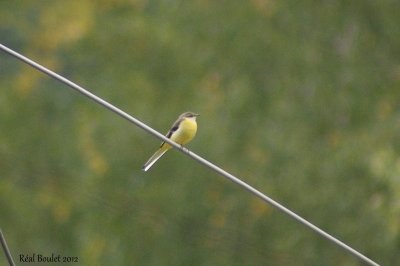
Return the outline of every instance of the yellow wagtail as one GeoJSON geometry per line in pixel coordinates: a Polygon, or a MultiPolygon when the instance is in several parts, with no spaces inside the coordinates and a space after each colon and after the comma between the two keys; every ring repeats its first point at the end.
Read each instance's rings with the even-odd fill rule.
{"type": "MultiPolygon", "coordinates": [[[[171,128],[167,134],[166,137],[179,144],[183,145],[189,143],[195,136],[197,129],[196,117],[200,115],[190,112],[186,112],[181,114],[174,124],[173,124],[171,128]]],[[[156,151],[144,165],[142,168],[143,172],[149,170],[152,165],[167,151],[173,147],[167,143],[162,142],[159,149],[156,151]]]]}

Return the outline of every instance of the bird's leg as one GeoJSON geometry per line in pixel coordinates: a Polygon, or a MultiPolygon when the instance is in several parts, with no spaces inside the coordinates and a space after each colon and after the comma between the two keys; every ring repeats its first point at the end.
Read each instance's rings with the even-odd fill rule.
{"type": "Polygon", "coordinates": [[[189,151],[186,147],[181,144],[180,145],[181,149],[186,153],[189,153],[189,151]]]}

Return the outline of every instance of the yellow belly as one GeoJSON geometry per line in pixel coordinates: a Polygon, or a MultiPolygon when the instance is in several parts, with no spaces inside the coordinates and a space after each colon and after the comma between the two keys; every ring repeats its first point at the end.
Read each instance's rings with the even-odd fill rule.
{"type": "Polygon", "coordinates": [[[197,130],[197,124],[195,120],[191,119],[184,119],[181,123],[177,131],[176,131],[172,134],[171,139],[177,143],[182,145],[186,144],[192,140],[196,134],[197,130]]]}

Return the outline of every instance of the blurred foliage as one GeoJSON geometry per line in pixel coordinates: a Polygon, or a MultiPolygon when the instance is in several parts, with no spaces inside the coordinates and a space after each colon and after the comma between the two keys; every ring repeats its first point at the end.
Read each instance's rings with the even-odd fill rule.
{"type": "MultiPolygon", "coordinates": [[[[390,0],[372,1],[287,1],[265,0],[237,1],[208,1],[83,0],[71,1],[0,1],[0,32],[1,42],[74,81],[164,133],[179,114],[188,110],[200,113],[198,134],[190,148],[240,177],[299,214],[383,265],[394,265],[400,261],[400,112],[400,33],[399,2],[390,0]]],[[[0,64],[0,223],[17,263],[20,254],[38,253],[77,256],[83,265],[361,265],[356,259],[236,186],[174,151],[169,153],[147,174],[139,169],[157,147],[158,141],[144,132],[57,82],[1,52],[0,64]]]]}

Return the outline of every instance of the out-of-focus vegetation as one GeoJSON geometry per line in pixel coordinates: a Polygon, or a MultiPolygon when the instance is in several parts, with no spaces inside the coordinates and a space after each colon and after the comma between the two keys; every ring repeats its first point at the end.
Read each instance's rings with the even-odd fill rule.
{"type": "MultiPolygon", "coordinates": [[[[235,174],[322,228],[383,265],[396,265],[400,260],[400,29],[399,2],[387,0],[375,1],[287,1],[265,0],[237,1],[97,1],[0,1],[0,38],[2,43],[62,74],[164,133],[179,114],[188,110],[200,113],[198,136],[188,147],[235,174]]],[[[82,265],[360,265],[356,259],[236,186],[174,151],[168,153],[146,174],[139,169],[160,143],[153,137],[66,87],[5,54],[0,52],[0,223],[17,263],[20,254],[35,253],[77,256],[82,265]]]]}

